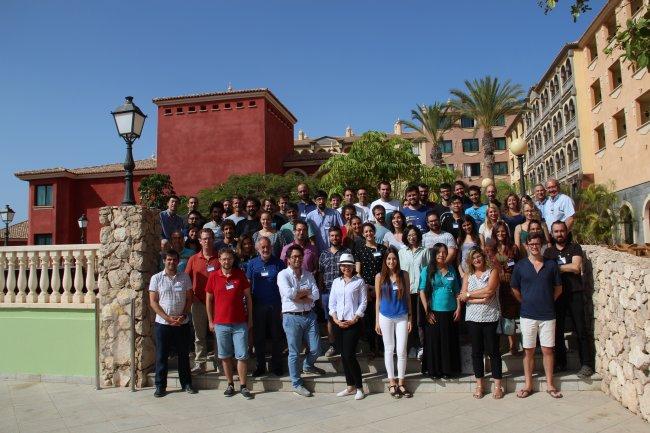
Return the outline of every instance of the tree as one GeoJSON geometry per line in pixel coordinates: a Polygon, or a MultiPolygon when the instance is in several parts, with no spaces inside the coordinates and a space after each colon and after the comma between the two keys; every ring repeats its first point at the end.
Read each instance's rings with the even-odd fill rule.
{"type": "Polygon", "coordinates": [[[585,188],[580,190],[576,199],[577,209],[573,231],[579,243],[588,244],[611,244],[613,239],[615,228],[618,222],[618,218],[615,209],[619,200],[617,195],[612,191],[612,187],[600,184],[593,184],[585,188]]]}
{"type": "Polygon", "coordinates": [[[138,189],[141,204],[148,207],[159,209],[166,209],[168,200],[171,195],[175,195],[175,193],[170,176],[165,174],[153,174],[143,178],[138,189]]]}
{"type": "Polygon", "coordinates": [[[500,119],[504,119],[506,115],[518,112],[524,109],[525,103],[523,99],[524,93],[520,85],[512,84],[509,79],[501,83],[497,77],[487,76],[471,82],[465,79],[466,90],[451,89],[450,93],[456,98],[450,102],[450,106],[457,114],[473,118],[475,122],[474,130],[483,129],[482,141],[484,157],[482,164],[484,168],[482,175],[494,181],[493,171],[495,142],[491,129],[499,124],[500,119]]]}
{"type": "Polygon", "coordinates": [[[416,110],[411,110],[411,115],[412,121],[404,120],[400,122],[407,127],[412,129],[422,135],[424,139],[432,145],[431,157],[434,167],[444,168],[444,163],[440,146],[444,134],[451,129],[455,119],[451,115],[448,105],[435,102],[431,105],[418,105],[416,110]]]}
{"type": "Polygon", "coordinates": [[[410,184],[422,182],[428,184],[432,190],[437,190],[438,185],[443,182],[452,182],[456,177],[454,172],[445,168],[430,167],[422,164],[417,156],[412,153],[412,142],[399,137],[389,138],[384,132],[370,131],[363,134],[352,146],[348,154],[342,154],[333,156],[321,166],[317,174],[321,179],[321,187],[331,192],[341,192],[344,187],[361,188],[366,188],[370,194],[375,194],[377,184],[383,180],[390,182],[396,196],[401,197],[406,186],[410,184]]]}

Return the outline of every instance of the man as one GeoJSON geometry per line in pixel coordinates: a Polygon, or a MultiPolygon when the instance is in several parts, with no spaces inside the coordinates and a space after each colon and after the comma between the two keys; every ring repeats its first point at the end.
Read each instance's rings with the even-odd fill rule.
{"type": "Polygon", "coordinates": [[[389,231],[386,224],[385,220],[386,210],[382,205],[378,204],[378,205],[373,206],[372,210],[373,220],[374,220],[373,224],[375,227],[375,241],[379,244],[383,244],[383,238],[389,231]]]}
{"type": "Polygon", "coordinates": [[[335,210],[339,210],[342,201],[342,197],[341,195],[337,193],[333,193],[330,197],[330,205],[331,209],[335,210]]]}
{"type": "Polygon", "coordinates": [[[192,212],[198,213],[199,218],[196,224],[198,227],[202,227],[202,225],[206,222],[199,210],[199,199],[195,196],[190,196],[188,200],[188,213],[186,219],[186,229],[189,222],[189,217],[192,212]]]}
{"type": "Polygon", "coordinates": [[[482,225],[486,218],[487,209],[487,205],[483,205],[481,202],[481,192],[480,187],[472,185],[469,189],[469,198],[471,202],[471,206],[465,209],[465,214],[470,216],[474,219],[477,229],[482,225]]]}
{"type": "Polygon", "coordinates": [[[178,361],[178,372],[182,390],[192,394],[198,393],[192,386],[192,382],[190,370],[188,341],[191,333],[188,316],[192,303],[192,283],[188,275],[178,271],[179,255],[175,250],[170,250],[165,253],[164,270],[152,276],[149,286],[149,299],[151,307],[156,314],[154,329],[156,343],[155,374],[155,388],[154,396],[159,398],[166,395],[168,364],[168,357],[173,346],[175,347],[178,361]]]}
{"type": "MultiPolygon", "coordinates": [[[[296,222],[300,220],[298,216],[299,212],[296,204],[289,204],[287,208],[286,214],[289,221],[280,227],[280,235],[282,236],[285,245],[294,242],[294,226],[296,222]]],[[[315,239],[315,234],[313,228],[309,223],[308,225],[308,239],[315,239]]]]}
{"type": "Polygon", "coordinates": [[[340,228],[335,226],[329,228],[329,248],[321,252],[318,261],[318,280],[321,293],[322,305],[325,318],[328,318],[327,325],[329,347],[325,354],[326,357],[331,357],[338,354],[335,344],[334,330],[330,319],[329,310],[329,296],[332,284],[332,282],[340,275],[339,264],[340,255],[347,253],[352,253],[348,249],[342,247],[342,233],[340,228]]]}
{"type": "Polygon", "coordinates": [[[434,207],[435,203],[430,200],[430,189],[428,185],[424,183],[419,183],[417,186],[421,204],[426,207],[430,210],[434,207]]]}
{"type": "Polygon", "coordinates": [[[356,209],[356,214],[361,219],[363,223],[369,220],[370,216],[370,210],[367,203],[367,191],[363,188],[361,188],[357,191],[356,196],[360,202],[354,204],[355,194],[354,190],[350,188],[346,188],[344,192],[344,199],[345,203],[354,205],[356,209]]]}
{"type": "Polygon", "coordinates": [[[515,265],[510,282],[514,297],[521,303],[520,314],[520,323],[524,353],[524,365],[525,383],[524,388],[517,393],[517,397],[526,399],[533,391],[532,375],[534,368],[534,357],[537,337],[539,336],[547,385],[547,393],[554,398],[561,398],[562,394],[555,387],[553,381],[553,373],[556,319],[554,305],[555,300],[559,297],[562,291],[562,282],[558,266],[555,261],[544,258],[541,253],[541,248],[544,242],[543,235],[539,233],[533,233],[526,239],[526,246],[528,253],[528,257],[518,261],[515,265]]]}
{"type": "Polygon", "coordinates": [[[370,204],[368,200],[368,194],[366,189],[362,187],[358,189],[356,194],[358,202],[355,206],[362,209],[366,212],[367,220],[362,222],[366,222],[371,219],[372,215],[370,204]]]}
{"type": "Polygon", "coordinates": [[[555,347],[555,361],[556,371],[565,371],[567,366],[566,349],[564,338],[566,313],[568,312],[573,322],[578,342],[581,367],[577,374],[581,378],[586,378],[594,374],[594,368],[586,322],[584,289],[581,276],[583,255],[581,246],[577,243],[569,241],[566,223],[559,221],[552,223],[552,231],[553,243],[544,253],[545,258],[555,261],[559,266],[563,289],[562,293],[555,303],[556,318],[555,347]]]}
{"type": "Polygon", "coordinates": [[[232,220],[236,225],[247,217],[243,209],[244,204],[242,196],[234,196],[231,200],[232,213],[225,219],[232,220]]]}
{"type": "Polygon", "coordinates": [[[297,204],[299,213],[299,218],[303,220],[306,218],[307,214],[316,209],[316,206],[313,202],[310,197],[310,193],[309,188],[306,184],[302,183],[297,186],[298,197],[299,195],[299,200],[297,204]]]}
{"type": "Polygon", "coordinates": [[[548,199],[544,206],[544,211],[542,215],[547,225],[550,233],[553,222],[558,221],[558,220],[566,223],[568,232],[571,232],[573,225],[575,212],[573,200],[568,196],[560,192],[559,183],[556,179],[549,179],[546,183],[546,189],[549,195],[548,199]]]}
{"type": "Polygon", "coordinates": [[[214,249],[214,235],[212,230],[208,228],[201,229],[199,240],[201,247],[201,251],[189,258],[184,272],[189,275],[192,285],[193,302],[191,306],[192,320],[195,336],[194,346],[195,348],[195,364],[192,370],[192,374],[200,374],[205,373],[207,361],[207,334],[209,323],[206,308],[206,295],[205,290],[210,274],[219,269],[220,265],[218,258],[214,249]]]}
{"type": "Polygon", "coordinates": [[[246,272],[252,288],[253,316],[254,342],[257,365],[252,377],[259,377],[267,373],[266,360],[266,335],[270,334],[272,345],[271,371],[277,376],[281,376],[283,372],[281,355],[283,346],[282,317],[281,300],[277,280],[278,273],[287,267],[279,258],[272,256],[272,245],[270,239],[262,236],[258,240],[256,246],[259,255],[249,261],[246,272]]]}
{"type": "Polygon", "coordinates": [[[424,234],[422,240],[424,248],[432,248],[437,243],[442,243],[447,246],[448,252],[446,263],[453,266],[457,256],[457,244],[455,238],[449,233],[442,230],[439,216],[435,212],[431,211],[427,213],[427,224],[429,231],[424,234]]]}
{"type": "Polygon", "coordinates": [[[190,228],[202,228],[202,218],[200,212],[196,211],[190,211],[186,218],[183,229],[182,233],[185,239],[187,239],[189,232],[190,228]]]}
{"type": "Polygon", "coordinates": [[[501,204],[497,197],[498,192],[496,187],[494,184],[490,184],[485,188],[485,192],[486,196],[488,199],[488,204],[495,204],[499,209],[501,208],[501,204]]]}
{"type": "Polygon", "coordinates": [[[458,239],[461,229],[464,212],[462,210],[462,197],[455,195],[451,197],[450,213],[449,211],[440,216],[441,228],[452,235],[454,239],[458,239]]]}
{"type": "Polygon", "coordinates": [[[276,207],[275,200],[271,198],[267,198],[262,201],[262,209],[267,212],[269,212],[272,216],[272,226],[275,230],[279,230],[288,220],[281,214],[276,212],[276,207]]]}
{"type": "Polygon", "coordinates": [[[229,199],[224,199],[222,205],[223,203],[223,209],[224,211],[222,217],[224,219],[231,215],[232,213],[232,207],[231,200],[229,199]]]}
{"type": "Polygon", "coordinates": [[[293,245],[301,246],[303,257],[301,261],[303,269],[312,273],[316,270],[318,255],[317,248],[308,241],[308,225],[305,221],[297,220],[294,224],[294,229],[293,234],[294,238],[293,242],[284,246],[281,253],[280,259],[285,262],[287,262],[287,253],[289,248],[293,245]]]}
{"type": "Polygon", "coordinates": [[[463,205],[463,211],[468,208],[472,205],[470,199],[467,197],[466,192],[466,186],[464,182],[460,180],[458,180],[454,182],[454,194],[460,197],[462,201],[463,205]]]}
{"type": "Polygon", "coordinates": [[[450,200],[452,195],[452,186],[448,183],[442,183],[439,187],[440,206],[445,207],[444,212],[440,212],[437,214],[441,215],[445,212],[448,212],[451,202],[450,200]]]}
{"type": "Polygon", "coordinates": [[[542,183],[535,185],[534,190],[534,202],[540,213],[543,217],[545,208],[547,201],[546,189],[542,183]]]}
{"type": "Polygon", "coordinates": [[[313,225],[315,229],[316,245],[319,251],[323,251],[329,248],[329,236],[328,232],[330,227],[343,227],[343,221],[340,213],[334,209],[326,207],[327,194],[324,191],[320,190],[316,193],[315,200],[317,208],[309,213],[306,218],[306,223],[313,225]]]}
{"type": "Polygon", "coordinates": [[[421,233],[425,233],[427,225],[426,222],[427,207],[421,204],[419,190],[417,186],[410,186],[406,189],[405,196],[407,205],[401,210],[405,217],[407,225],[413,225],[419,229],[421,233]]]}
{"type": "Polygon", "coordinates": [[[282,194],[279,199],[278,202],[278,214],[286,220],[288,221],[289,217],[288,219],[287,213],[290,202],[289,196],[286,194],[282,194]]]}
{"type": "Polygon", "coordinates": [[[163,242],[171,239],[171,234],[175,231],[182,231],[184,224],[184,220],[177,213],[177,209],[179,202],[178,196],[172,195],[169,199],[167,205],[168,206],[167,210],[160,212],[160,218],[163,242]]]}
{"type": "Polygon", "coordinates": [[[236,234],[238,238],[242,235],[246,234],[251,235],[262,228],[259,217],[260,202],[255,198],[246,198],[246,218],[239,221],[236,225],[236,234]]]}
{"type": "Polygon", "coordinates": [[[386,181],[381,181],[378,186],[378,192],[379,198],[371,203],[370,208],[373,209],[376,205],[380,205],[384,207],[386,213],[385,218],[390,219],[390,215],[393,211],[397,210],[401,210],[401,205],[399,201],[395,199],[391,199],[392,188],[390,183],[386,181]]]}
{"type": "Polygon", "coordinates": [[[303,269],[303,248],[298,245],[290,245],[286,251],[288,264],[288,268],[280,272],[278,276],[278,284],[282,302],[283,326],[287,339],[289,352],[288,359],[289,373],[294,391],[298,395],[306,397],[312,396],[311,392],[304,387],[304,383],[299,370],[299,354],[303,346],[303,342],[307,341],[308,351],[303,364],[303,373],[326,374],[323,370],[314,365],[319,353],[319,336],[317,318],[313,310],[315,302],[319,297],[319,290],[312,273],[303,269]]]}
{"type": "Polygon", "coordinates": [[[219,202],[213,202],[210,208],[210,221],[204,224],[202,228],[212,230],[214,236],[215,242],[221,242],[223,239],[223,232],[221,228],[221,225],[223,221],[223,212],[224,214],[223,205],[219,202]]]}
{"type": "Polygon", "coordinates": [[[224,396],[231,397],[235,394],[233,376],[236,360],[236,368],[240,383],[240,394],[249,401],[253,396],[246,384],[248,349],[248,333],[252,326],[252,303],[249,283],[243,271],[234,266],[234,252],[228,248],[224,248],[218,251],[220,268],[210,275],[206,288],[206,308],[210,330],[215,333],[217,344],[217,354],[222,363],[223,370],[228,382],[227,388],[224,392],[224,396]]]}

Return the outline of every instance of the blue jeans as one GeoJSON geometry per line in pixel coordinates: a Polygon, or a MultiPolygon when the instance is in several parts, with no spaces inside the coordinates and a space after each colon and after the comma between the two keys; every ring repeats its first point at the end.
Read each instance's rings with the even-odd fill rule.
{"type": "Polygon", "coordinates": [[[316,314],[312,311],[306,315],[283,314],[283,325],[286,335],[289,352],[288,357],[288,364],[289,374],[294,388],[302,385],[304,380],[300,377],[299,360],[299,354],[302,348],[302,343],[306,342],[309,350],[303,362],[303,369],[313,367],[316,360],[320,352],[320,339],[316,314]]]}

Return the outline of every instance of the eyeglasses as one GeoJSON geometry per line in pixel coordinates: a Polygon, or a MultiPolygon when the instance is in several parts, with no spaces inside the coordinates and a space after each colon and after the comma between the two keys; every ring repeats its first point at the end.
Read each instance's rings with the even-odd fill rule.
{"type": "Polygon", "coordinates": [[[527,245],[530,247],[537,247],[537,248],[541,247],[541,243],[528,243],[527,245]]]}
{"type": "Polygon", "coordinates": [[[294,259],[292,260],[301,259],[304,257],[301,255],[293,255],[288,258],[290,259],[294,259]]]}

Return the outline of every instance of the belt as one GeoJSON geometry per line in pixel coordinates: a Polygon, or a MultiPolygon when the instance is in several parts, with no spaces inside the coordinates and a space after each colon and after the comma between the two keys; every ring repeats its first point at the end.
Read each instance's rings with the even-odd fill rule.
{"type": "Polygon", "coordinates": [[[305,316],[311,313],[313,311],[311,310],[306,310],[308,311],[296,312],[285,312],[282,314],[298,315],[305,316]]]}

